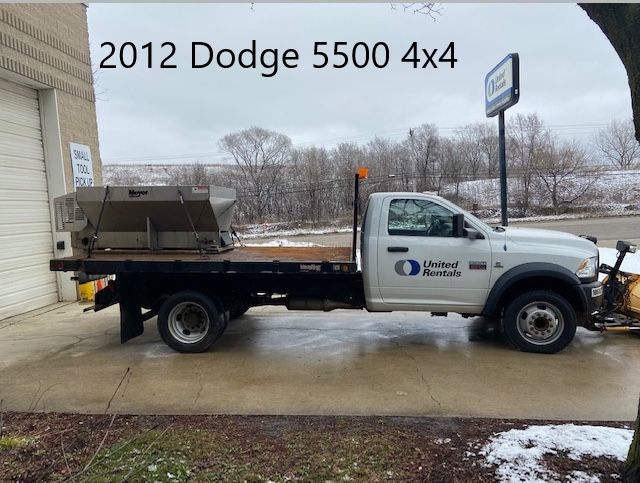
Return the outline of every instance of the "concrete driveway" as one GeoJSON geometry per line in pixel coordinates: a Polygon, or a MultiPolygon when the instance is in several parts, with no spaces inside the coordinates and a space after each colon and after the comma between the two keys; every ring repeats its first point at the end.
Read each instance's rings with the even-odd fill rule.
{"type": "Polygon", "coordinates": [[[303,414],[354,415],[453,415],[524,418],[560,418],[584,420],[629,420],[635,418],[640,390],[640,337],[626,334],[596,334],[580,329],[575,341],[565,352],[552,356],[519,353],[509,349],[499,339],[469,341],[482,325],[482,319],[433,318],[421,313],[370,314],[363,311],[336,311],[331,313],[291,312],[275,307],[253,309],[232,324],[217,345],[208,353],[189,355],[175,353],[162,343],[155,328],[155,319],[146,323],[146,334],[123,345],[119,344],[119,316],[115,307],[96,314],[83,314],[81,304],[58,304],[39,311],[0,321],[0,396],[5,410],[143,413],[303,414]]]}

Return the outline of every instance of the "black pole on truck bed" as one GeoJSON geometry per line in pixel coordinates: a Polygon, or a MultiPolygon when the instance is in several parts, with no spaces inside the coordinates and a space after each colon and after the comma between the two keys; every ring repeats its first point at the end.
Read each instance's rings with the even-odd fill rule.
{"type": "Polygon", "coordinates": [[[359,173],[356,172],[354,182],[354,190],[353,213],[353,223],[352,246],[352,260],[356,262],[356,252],[357,234],[358,220],[359,198],[359,173]]]}

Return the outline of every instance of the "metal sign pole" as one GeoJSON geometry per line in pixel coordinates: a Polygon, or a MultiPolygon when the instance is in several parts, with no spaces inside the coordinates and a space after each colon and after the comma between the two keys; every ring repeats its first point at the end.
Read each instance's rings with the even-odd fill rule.
{"type": "Polygon", "coordinates": [[[505,121],[504,109],[499,112],[498,122],[499,140],[499,158],[501,194],[501,226],[508,226],[507,195],[507,180],[506,157],[505,121]]]}
{"type": "Polygon", "coordinates": [[[515,53],[510,53],[491,70],[485,77],[485,112],[488,118],[498,115],[499,145],[500,189],[501,222],[502,226],[508,226],[507,195],[506,141],[505,136],[505,110],[519,102],[520,91],[519,80],[519,55],[515,53]]]}

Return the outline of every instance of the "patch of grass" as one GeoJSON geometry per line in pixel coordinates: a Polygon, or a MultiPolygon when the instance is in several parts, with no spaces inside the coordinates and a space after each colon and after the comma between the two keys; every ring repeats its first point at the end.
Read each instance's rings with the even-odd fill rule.
{"type": "Polygon", "coordinates": [[[350,434],[346,437],[337,437],[331,434],[307,434],[303,432],[289,435],[288,441],[258,440],[249,438],[238,440],[221,435],[181,428],[163,432],[153,430],[138,436],[132,435],[127,441],[102,450],[95,458],[95,464],[78,480],[104,482],[117,480],[140,481],[183,481],[190,478],[199,481],[237,481],[258,482],[295,480],[299,481],[354,480],[365,481],[393,479],[404,476],[402,470],[394,467],[394,460],[400,451],[383,436],[367,434],[350,434]]]}
{"type": "Polygon", "coordinates": [[[0,451],[4,451],[22,447],[27,445],[30,441],[30,439],[25,437],[15,436],[6,436],[0,438],[0,451]]]}
{"type": "Polygon", "coordinates": [[[97,455],[94,462],[89,470],[83,474],[80,480],[102,482],[122,480],[135,481],[184,481],[193,475],[190,468],[192,456],[190,452],[191,448],[189,440],[170,432],[164,433],[157,430],[152,430],[103,450],[97,455]]]}

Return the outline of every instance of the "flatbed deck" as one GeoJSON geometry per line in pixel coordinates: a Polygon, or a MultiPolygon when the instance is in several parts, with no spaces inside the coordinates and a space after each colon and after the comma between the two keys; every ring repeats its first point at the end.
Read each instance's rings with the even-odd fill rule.
{"type": "Polygon", "coordinates": [[[351,249],[346,247],[238,247],[218,253],[202,253],[192,250],[96,250],[91,253],[91,257],[75,256],[51,260],[50,267],[52,271],[82,271],[88,274],[102,274],[144,272],[169,273],[173,272],[190,273],[354,273],[357,269],[355,261],[351,260],[351,249]]]}

